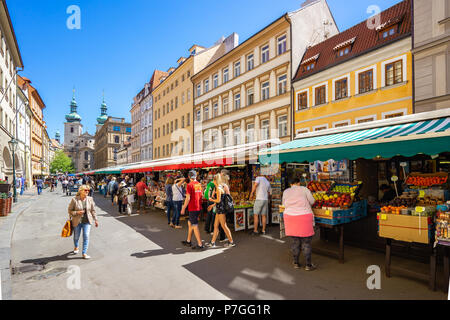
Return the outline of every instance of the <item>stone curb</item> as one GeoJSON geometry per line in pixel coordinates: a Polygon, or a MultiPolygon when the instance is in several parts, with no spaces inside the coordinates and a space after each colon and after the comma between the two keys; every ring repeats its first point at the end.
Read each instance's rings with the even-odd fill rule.
{"type": "Polygon", "coordinates": [[[25,210],[26,210],[33,204],[33,200],[37,197],[33,196],[28,199],[24,199],[25,202],[20,203],[20,196],[17,204],[13,204],[12,211],[7,217],[0,217],[0,265],[1,287],[1,300],[11,300],[12,298],[11,273],[12,275],[11,262],[11,247],[13,234],[17,220],[25,210]]]}

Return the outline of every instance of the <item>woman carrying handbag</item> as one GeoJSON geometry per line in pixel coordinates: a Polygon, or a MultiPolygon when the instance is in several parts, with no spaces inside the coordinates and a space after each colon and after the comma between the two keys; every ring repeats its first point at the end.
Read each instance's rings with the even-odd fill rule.
{"type": "Polygon", "coordinates": [[[78,244],[82,231],[83,233],[83,246],[82,255],[85,260],[90,258],[87,253],[89,242],[89,237],[91,226],[93,223],[97,228],[99,225],[95,209],[95,204],[93,198],[89,197],[90,187],[83,184],[79,189],[78,193],[71,201],[68,208],[68,212],[72,221],[74,240],[74,254],[79,254],[79,248],[78,244]]]}

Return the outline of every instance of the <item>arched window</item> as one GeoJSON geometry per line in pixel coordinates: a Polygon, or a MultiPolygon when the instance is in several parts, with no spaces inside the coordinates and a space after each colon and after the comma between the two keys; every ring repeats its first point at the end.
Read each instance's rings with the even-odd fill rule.
{"type": "Polygon", "coordinates": [[[71,133],[75,132],[74,131],[74,128],[72,126],[70,129],[71,133]]]}

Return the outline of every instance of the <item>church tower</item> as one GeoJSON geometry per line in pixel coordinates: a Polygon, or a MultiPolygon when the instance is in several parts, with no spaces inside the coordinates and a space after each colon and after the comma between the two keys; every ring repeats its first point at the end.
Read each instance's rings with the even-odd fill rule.
{"type": "Polygon", "coordinates": [[[107,112],[107,106],[105,102],[104,95],[103,93],[103,101],[101,105],[101,114],[97,119],[97,126],[96,124],[97,130],[96,128],[97,132],[98,132],[102,126],[106,121],[108,119],[107,112]]]}
{"type": "Polygon", "coordinates": [[[64,131],[64,145],[65,149],[69,148],[73,148],[76,140],[82,133],[83,127],[81,123],[82,118],[77,112],[77,104],[75,98],[75,89],[74,91],[72,100],[70,106],[70,113],[65,116],[66,120],[66,123],[64,123],[65,130],[64,131]]]}

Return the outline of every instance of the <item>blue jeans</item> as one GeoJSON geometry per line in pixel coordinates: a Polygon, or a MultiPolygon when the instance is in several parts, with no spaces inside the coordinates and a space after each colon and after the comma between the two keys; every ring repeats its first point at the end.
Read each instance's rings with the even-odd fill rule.
{"type": "Polygon", "coordinates": [[[39,196],[42,192],[42,186],[37,186],[37,191],[39,196]]]}
{"type": "Polygon", "coordinates": [[[23,195],[24,191],[24,186],[21,187],[20,195],[23,195]]]}
{"type": "MultiPolygon", "coordinates": [[[[170,223],[170,212],[173,211],[174,213],[175,209],[174,206],[174,202],[172,201],[167,201],[167,215],[169,225],[170,223]]],[[[174,217],[174,214],[173,215],[174,217]]]]}
{"type": "Polygon", "coordinates": [[[179,226],[180,222],[181,208],[182,210],[183,201],[173,201],[173,205],[174,211],[172,222],[174,225],[179,226]]]}
{"type": "Polygon", "coordinates": [[[81,231],[83,231],[83,245],[82,254],[86,254],[88,249],[89,241],[89,237],[91,226],[90,224],[86,223],[81,223],[76,227],[74,229],[74,247],[79,249],[78,244],[81,235],[81,231]]]}

